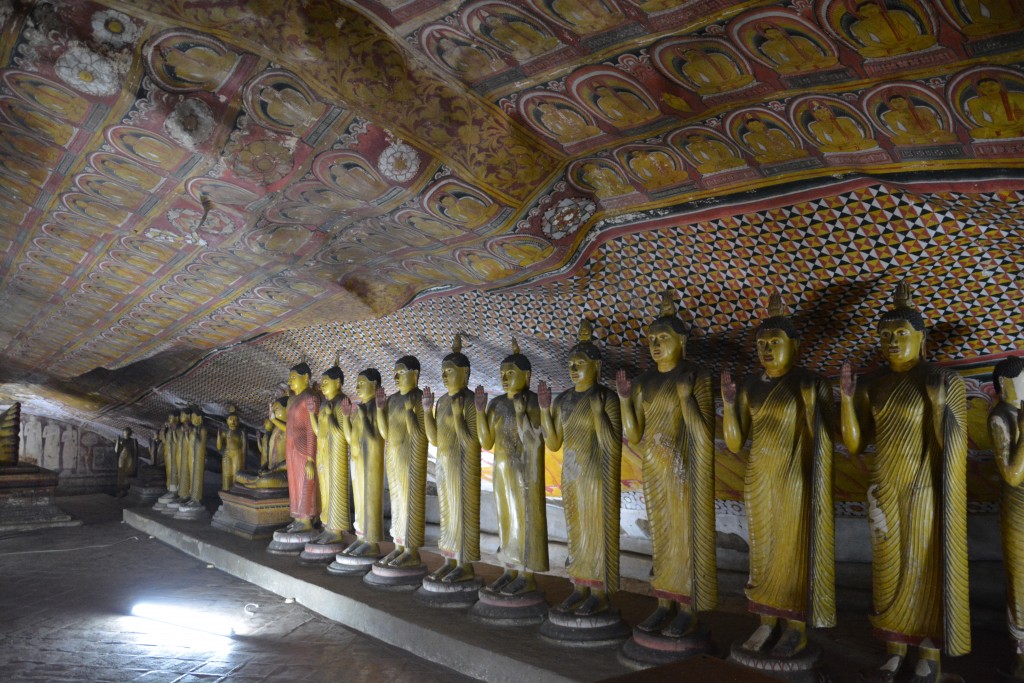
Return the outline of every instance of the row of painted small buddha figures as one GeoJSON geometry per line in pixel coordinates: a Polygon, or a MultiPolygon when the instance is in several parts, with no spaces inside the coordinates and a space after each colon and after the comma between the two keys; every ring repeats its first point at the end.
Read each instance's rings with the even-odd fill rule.
{"type": "MultiPolygon", "coordinates": [[[[651,648],[696,652],[707,635],[696,615],[717,605],[714,497],[714,405],[710,373],[684,357],[688,331],[667,294],[660,315],[645,331],[655,367],[631,381],[620,370],[614,391],[599,384],[601,357],[586,320],[570,353],[569,374],[573,387],[554,398],[545,383],[530,391],[531,364],[517,349],[500,364],[502,394],[489,402],[482,388],[468,390],[470,362],[457,346],[441,363],[446,393],[436,403],[429,389],[418,389],[419,362],[410,355],[395,362],[396,393],[386,397],[377,370],[363,370],[357,382],[358,403],[341,394],[342,372],[336,365],[323,374],[320,397],[310,387],[310,369],[302,363],[289,373],[292,396],[274,403],[261,472],[235,476],[241,487],[289,485],[294,532],[310,531],[318,513],[324,525],[317,543],[337,543],[353,521],[357,541],[340,549],[340,555],[373,557],[375,568],[407,569],[422,566],[427,441],[435,445],[443,565],[423,580],[454,584],[475,580],[473,562],[479,559],[480,451],[492,448],[502,576],[481,591],[508,596],[536,594],[535,573],[548,570],[543,467],[544,449],[563,450],[562,491],[568,539],[567,569],[575,591],[550,611],[583,622],[610,611],[608,597],[619,585],[619,497],[622,437],[641,453],[653,566],[651,582],[658,608],[635,628],[632,641],[651,648]],[[394,551],[380,558],[383,469],[387,469],[394,551]],[[355,518],[349,520],[349,483],[355,502],[355,518]]],[[[908,644],[919,648],[912,672],[915,681],[938,681],[941,648],[956,656],[970,652],[966,523],[966,400],[964,384],[956,374],[924,362],[925,324],[902,283],[893,308],[881,317],[877,332],[887,367],[859,382],[847,365],[842,371],[838,429],[849,452],[858,455],[871,442],[869,509],[874,578],[871,623],[887,643],[887,654],[868,679],[891,680],[908,668],[908,644]]],[[[800,339],[776,295],[757,331],[757,352],[764,371],[739,383],[722,374],[723,430],[728,449],[739,453],[748,443],[744,490],[750,537],[749,606],[762,623],[740,649],[773,661],[807,656],[806,626],[835,626],[832,442],[836,414],[830,382],[796,364],[800,339]]],[[[1011,634],[1024,644],[1024,472],[1024,358],[1012,358],[996,367],[995,383],[1001,397],[990,420],[998,464],[1008,486],[1003,513],[1011,634]]],[[[1024,647],[1019,647],[1017,676],[1024,679],[1024,647]]]]}

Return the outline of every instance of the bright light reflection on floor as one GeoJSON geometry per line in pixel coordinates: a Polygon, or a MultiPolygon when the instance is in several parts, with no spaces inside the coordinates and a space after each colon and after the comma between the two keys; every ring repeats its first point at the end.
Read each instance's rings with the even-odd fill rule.
{"type": "Polygon", "coordinates": [[[138,603],[132,607],[133,623],[129,630],[138,632],[143,638],[155,638],[160,644],[206,650],[217,650],[230,649],[233,642],[231,638],[235,632],[233,620],[216,613],[210,613],[203,610],[183,608],[179,606],[157,603],[138,603]]]}

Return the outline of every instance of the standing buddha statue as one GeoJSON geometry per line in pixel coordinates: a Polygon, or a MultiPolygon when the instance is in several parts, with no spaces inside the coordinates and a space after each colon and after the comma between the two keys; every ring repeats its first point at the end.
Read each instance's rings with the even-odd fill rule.
{"type": "Polygon", "coordinates": [[[340,404],[348,398],[342,391],[345,376],[340,369],[340,355],[334,365],[324,372],[319,383],[323,398],[317,414],[310,412],[308,418],[317,447],[316,462],[316,471],[323,530],[314,542],[321,545],[335,545],[341,542],[343,533],[351,528],[349,501],[349,445],[341,425],[344,419],[340,404]]]}
{"type": "Polygon", "coordinates": [[[382,539],[382,502],[385,441],[377,425],[378,405],[376,399],[376,393],[381,384],[381,374],[374,368],[367,368],[360,373],[356,385],[358,405],[344,398],[341,405],[345,418],[342,423],[350,451],[356,541],[342,551],[344,555],[355,557],[377,557],[380,553],[379,544],[382,539]]]}
{"type": "Polygon", "coordinates": [[[887,658],[870,676],[871,680],[892,681],[904,667],[909,645],[918,646],[918,659],[913,671],[915,683],[934,683],[940,679],[940,642],[948,654],[961,655],[970,652],[966,510],[966,394],[964,382],[958,375],[925,362],[925,324],[921,313],[912,307],[909,286],[905,281],[897,287],[895,307],[881,317],[878,327],[881,350],[887,366],[859,383],[848,363],[843,366],[841,378],[841,432],[850,456],[857,456],[873,441],[876,450],[869,462],[868,515],[872,548],[873,607],[868,619],[887,644],[887,658]]]}
{"type": "Polygon", "coordinates": [[[233,487],[236,475],[244,466],[247,453],[247,439],[240,427],[239,417],[235,406],[229,406],[226,421],[226,431],[218,431],[216,439],[216,449],[222,453],[222,491],[228,491],[233,487]]]}

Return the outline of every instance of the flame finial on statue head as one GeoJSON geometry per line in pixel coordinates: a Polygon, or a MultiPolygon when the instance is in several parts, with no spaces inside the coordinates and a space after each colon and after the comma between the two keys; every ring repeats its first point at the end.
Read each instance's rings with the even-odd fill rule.
{"type": "Polygon", "coordinates": [[[453,364],[457,367],[470,367],[469,359],[461,352],[462,348],[462,336],[461,332],[457,332],[454,337],[451,347],[451,353],[444,357],[441,363],[449,362],[453,364]]]}
{"type": "Polygon", "coordinates": [[[770,317],[777,317],[784,316],[787,314],[781,293],[777,288],[770,296],[767,310],[770,317]]]}
{"type": "Polygon", "coordinates": [[[511,339],[511,349],[513,355],[520,354],[520,348],[518,343],[514,335],[511,339]]]}
{"type": "Polygon", "coordinates": [[[667,289],[662,292],[659,308],[659,316],[649,325],[649,330],[658,327],[665,327],[684,337],[688,337],[689,333],[687,326],[678,315],[679,309],[672,289],[667,289]]]}
{"type": "Polygon", "coordinates": [[[584,316],[580,322],[577,334],[577,342],[570,351],[570,355],[578,353],[582,353],[592,360],[600,360],[601,356],[600,351],[593,341],[594,335],[594,325],[590,319],[584,316]]]}
{"type": "Polygon", "coordinates": [[[894,306],[882,316],[879,322],[904,321],[910,324],[915,330],[924,331],[926,326],[923,316],[914,306],[910,280],[906,278],[898,282],[894,296],[894,306]]]}
{"type": "Polygon", "coordinates": [[[520,369],[526,371],[531,371],[532,367],[528,358],[521,353],[520,347],[515,337],[511,336],[511,354],[502,360],[502,365],[510,364],[514,365],[520,369]]]}
{"type": "Polygon", "coordinates": [[[757,330],[758,334],[769,331],[779,331],[783,332],[791,339],[795,340],[799,339],[799,334],[787,314],[782,292],[777,289],[770,295],[767,309],[768,317],[762,321],[757,330]]]}
{"type": "Polygon", "coordinates": [[[451,349],[453,353],[460,353],[462,349],[462,340],[461,333],[457,332],[454,336],[452,344],[451,349]]]}

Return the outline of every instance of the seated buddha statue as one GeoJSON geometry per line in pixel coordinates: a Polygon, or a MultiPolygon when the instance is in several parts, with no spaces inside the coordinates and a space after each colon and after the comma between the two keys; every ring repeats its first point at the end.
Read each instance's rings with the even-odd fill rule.
{"type": "Polygon", "coordinates": [[[287,397],[281,397],[273,402],[271,410],[274,420],[269,419],[264,423],[265,435],[260,439],[259,446],[261,457],[261,466],[256,472],[243,470],[236,473],[234,481],[235,485],[247,489],[287,489],[288,481],[286,466],[285,431],[279,424],[285,423],[287,416],[287,397]]]}
{"type": "Polygon", "coordinates": [[[682,76],[692,83],[698,93],[703,96],[732,91],[752,83],[754,79],[753,75],[743,72],[737,64],[725,54],[692,48],[682,50],[681,60],[677,62],[677,67],[682,76]]]}
{"type": "Polygon", "coordinates": [[[973,138],[982,139],[1024,137],[1024,94],[1007,90],[1005,84],[993,78],[982,78],[976,83],[977,95],[967,100],[966,107],[971,119],[978,125],[970,131],[973,138]]]}

